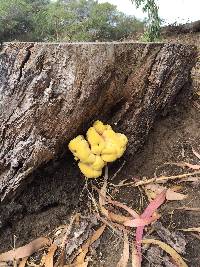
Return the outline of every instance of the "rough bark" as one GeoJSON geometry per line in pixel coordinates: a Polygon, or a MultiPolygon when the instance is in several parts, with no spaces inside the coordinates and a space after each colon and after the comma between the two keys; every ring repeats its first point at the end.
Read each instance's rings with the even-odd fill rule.
{"type": "Polygon", "coordinates": [[[27,176],[44,163],[67,150],[67,142],[78,133],[83,133],[94,119],[99,118],[111,123],[117,130],[125,133],[129,139],[128,152],[134,153],[144,141],[157,115],[171,104],[177,94],[188,82],[190,78],[190,71],[194,63],[195,49],[189,46],[177,44],[166,44],[158,43],[154,44],[126,43],[89,43],[69,44],[65,43],[57,44],[35,43],[5,43],[0,54],[0,122],[1,126],[0,135],[0,199],[10,197],[25,183],[27,176]]]}

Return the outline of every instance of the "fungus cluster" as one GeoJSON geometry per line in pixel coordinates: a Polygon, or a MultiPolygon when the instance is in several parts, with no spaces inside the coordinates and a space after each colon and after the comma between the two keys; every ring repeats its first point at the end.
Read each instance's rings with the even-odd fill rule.
{"type": "Polygon", "coordinates": [[[85,136],[80,135],[70,141],[69,146],[70,151],[74,154],[75,160],[79,161],[78,165],[82,173],[88,178],[96,178],[101,176],[103,167],[109,162],[112,162],[121,157],[126,149],[126,146],[128,141],[127,137],[123,134],[119,133],[115,133],[110,125],[105,125],[100,121],[96,121],[93,126],[89,128],[86,134],[87,142],[84,137],[85,136]]]}

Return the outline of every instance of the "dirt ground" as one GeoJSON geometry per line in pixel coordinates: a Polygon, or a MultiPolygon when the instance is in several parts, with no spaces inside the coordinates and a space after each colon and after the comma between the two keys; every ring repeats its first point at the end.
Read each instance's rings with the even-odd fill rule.
{"type": "MultiPolygon", "coordinates": [[[[0,252],[7,251],[13,247],[13,240],[16,236],[16,245],[17,247],[27,243],[33,239],[40,236],[48,236],[55,228],[68,222],[72,214],[79,212],[85,215],[89,215],[92,208],[90,190],[90,181],[86,188],[85,182],[72,158],[69,153],[62,158],[50,162],[32,175],[31,179],[33,180],[15,200],[8,205],[2,206],[0,212],[0,252]]],[[[185,88],[177,97],[176,102],[169,113],[159,117],[156,122],[143,148],[132,158],[126,155],[121,159],[109,167],[109,193],[116,199],[141,212],[147,204],[147,198],[144,192],[141,188],[126,187],[118,187],[117,189],[111,184],[116,184],[125,179],[129,179],[129,181],[134,181],[143,177],[151,177],[163,175],[174,175],[188,172],[191,170],[164,164],[167,162],[177,162],[184,161],[199,165],[198,159],[192,152],[192,147],[200,154],[200,97],[196,92],[192,92],[190,88],[185,88]]],[[[160,222],[168,229],[172,232],[182,228],[195,227],[199,227],[200,219],[200,211],[194,211],[176,210],[176,208],[184,206],[196,208],[200,208],[200,183],[185,183],[180,183],[183,187],[182,192],[188,195],[187,199],[180,201],[170,201],[162,205],[160,222]]],[[[98,245],[97,252],[92,255],[92,260],[89,266],[97,266],[112,267],[116,266],[123,249],[123,239],[108,229],[103,235],[98,245]]],[[[182,255],[189,267],[200,267],[200,236],[196,237],[190,233],[184,233],[183,235],[186,241],[186,253],[182,255]]],[[[145,260],[141,266],[168,266],[145,260]]],[[[102,181],[101,179],[96,183],[100,186],[102,181]]],[[[167,185],[173,185],[179,182],[175,182],[167,185]]]]}

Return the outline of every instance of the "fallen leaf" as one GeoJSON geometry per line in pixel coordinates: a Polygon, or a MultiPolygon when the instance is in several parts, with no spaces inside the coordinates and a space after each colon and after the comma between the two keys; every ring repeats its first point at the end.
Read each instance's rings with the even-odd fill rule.
{"type": "Polygon", "coordinates": [[[144,211],[141,216],[141,218],[147,218],[153,215],[153,214],[164,202],[166,198],[166,190],[163,190],[155,199],[151,201],[144,211]]]}
{"type": "Polygon", "coordinates": [[[161,240],[169,245],[179,253],[182,254],[186,253],[186,248],[187,242],[185,236],[181,233],[177,231],[170,230],[164,227],[161,222],[157,222],[153,224],[152,229],[161,240]]]}
{"type": "Polygon", "coordinates": [[[20,247],[16,249],[11,250],[7,252],[0,254],[0,261],[13,261],[21,258],[28,257],[41,248],[45,246],[50,245],[50,240],[47,238],[41,237],[34,240],[28,244],[24,246],[20,247]]]}
{"type": "Polygon", "coordinates": [[[137,249],[136,248],[135,242],[133,242],[132,245],[132,267],[140,267],[141,265],[140,260],[137,249]]]}
{"type": "Polygon", "coordinates": [[[184,194],[176,192],[170,189],[168,189],[166,193],[166,199],[168,200],[172,200],[170,201],[175,200],[183,200],[187,198],[188,196],[184,194]]]}
{"type": "Polygon", "coordinates": [[[61,267],[87,267],[89,262],[87,261],[83,262],[85,263],[79,264],[74,264],[64,265],[61,267]]]}
{"type": "Polygon", "coordinates": [[[53,260],[54,254],[57,249],[57,245],[53,243],[50,247],[49,250],[48,254],[46,255],[45,260],[44,266],[47,267],[53,267],[53,260]]]}
{"type": "Polygon", "coordinates": [[[78,255],[74,261],[75,266],[79,266],[80,264],[84,264],[85,260],[85,258],[89,250],[89,247],[97,240],[98,240],[104,231],[106,227],[105,223],[104,225],[103,225],[93,233],[93,234],[86,242],[81,248],[80,251],[81,251],[79,255],[78,255]]]}
{"type": "MultiPolygon", "coordinates": [[[[140,218],[145,219],[151,217],[156,210],[163,204],[166,198],[166,190],[165,190],[159,194],[155,199],[151,201],[144,211],[140,217],[140,218]]],[[[141,249],[141,243],[143,235],[144,230],[144,226],[140,226],[136,228],[136,244],[139,260],[140,258],[140,265],[142,260],[141,249]]]]}
{"type": "Polygon", "coordinates": [[[138,213],[126,205],[121,203],[120,202],[111,200],[111,198],[106,198],[108,199],[107,202],[119,207],[127,211],[131,216],[135,218],[139,218],[140,217],[138,213]]]}
{"type": "Polygon", "coordinates": [[[153,216],[146,218],[133,219],[125,221],[124,224],[126,226],[132,227],[136,227],[145,226],[151,223],[160,217],[156,214],[156,216],[153,216]]]}
{"type": "Polygon", "coordinates": [[[174,191],[175,190],[169,189],[171,188],[167,189],[166,187],[156,184],[149,184],[145,186],[146,189],[152,191],[157,194],[161,193],[164,190],[166,190],[166,199],[169,200],[182,200],[188,197],[187,196],[187,195],[182,194],[174,191]]]}
{"type": "Polygon", "coordinates": [[[186,162],[183,162],[182,164],[181,162],[179,166],[187,167],[194,170],[200,170],[200,165],[197,165],[186,162]]]}
{"type": "Polygon", "coordinates": [[[106,217],[112,221],[122,224],[124,224],[126,221],[131,220],[132,217],[122,216],[124,215],[114,213],[107,210],[107,215],[106,217]]]}
{"type": "Polygon", "coordinates": [[[114,213],[109,211],[104,207],[107,202],[109,202],[116,205],[121,207],[127,210],[133,214],[138,217],[139,215],[133,210],[125,205],[121,203],[116,201],[112,201],[109,197],[106,196],[107,188],[108,171],[105,171],[105,174],[104,183],[100,191],[96,186],[93,186],[93,187],[99,194],[99,204],[101,212],[105,217],[112,221],[122,224],[126,221],[132,218],[124,216],[123,215],[117,214],[114,213]]]}
{"type": "Polygon", "coordinates": [[[177,192],[183,189],[184,188],[183,185],[174,185],[171,187],[169,188],[175,192],[177,192]]]}
{"type": "MultiPolygon", "coordinates": [[[[20,262],[18,267],[25,267],[28,257],[24,257],[26,258],[23,258],[20,262]]],[[[1,265],[0,264],[0,266],[1,266],[1,265]]]]}
{"type": "Polygon", "coordinates": [[[106,209],[104,206],[106,203],[107,199],[105,195],[105,188],[107,187],[101,187],[104,188],[100,190],[95,186],[92,187],[99,193],[99,204],[101,212],[105,217],[112,221],[122,224],[126,221],[132,218],[130,217],[129,217],[119,214],[117,214],[106,209]],[[103,195],[104,193],[104,197],[103,195]]]}
{"type": "Polygon", "coordinates": [[[195,156],[199,159],[200,159],[200,154],[197,152],[192,148],[192,151],[195,156]]]}
{"type": "Polygon", "coordinates": [[[144,226],[140,226],[142,227],[137,227],[136,230],[136,247],[139,260],[139,264],[138,266],[140,267],[141,265],[142,260],[141,245],[143,234],[144,230],[144,226]]]}
{"type": "Polygon", "coordinates": [[[65,252],[66,252],[65,249],[65,245],[67,242],[68,237],[71,232],[72,228],[73,225],[76,220],[79,216],[79,214],[77,213],[72,217],[71,217],[69,225],[68,224],[64,226],[63,232],[64,232],[62,240],[62,242],[57,239],[54,240],[54,242],[58,245],[60,245],[60,241],[61,243],[61,251],[56,263],[54,267],[58,267],[60,265],[62,266],[64,264],[65,252]]]}
{"type": "Polygon", "coordinates": [[[173,259],[173,260],[177,265],[179,267],[188,267],[187,265],[179,254],[171,247],[165,243],[161,241],[153,239],[146,239],[142,240],[142,243],[145,244],[152,244],[157,245],[170,255],[173,259]]]}
{"type": "Polygon", "coordinates": [[[118,263],[117,262],[117,267],[126,267],[128,263],[129,257],[129,243],[128,236],[126,232],[124,232],[124,246],[122,255],[118,263]]]}
{"type": "Polygon", "coordinates": [[[97,213],[96,216],[99,220],[100,220],[105,224],[110,227],[113,231],[114,232],[118,235],[121,236],[121,234],[120,230],[126,231],[125,230],[125,226],[124,228],[120,228],[124,226],[115,223],[109,220],[107,220],[107,218],[100,217],[97,213]]]}

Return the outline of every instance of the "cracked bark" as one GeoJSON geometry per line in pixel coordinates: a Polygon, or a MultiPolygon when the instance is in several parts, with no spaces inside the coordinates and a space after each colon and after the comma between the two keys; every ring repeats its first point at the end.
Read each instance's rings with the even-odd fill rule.
{"type": "Polygon", "coordinates": [[[26,183],[28,175],[46,162],[66,151],[68,141],[77,134],[84,132],[93,120],[100,119],[112,124],[117,131],[125,132],[129,139],[129,144],[127,154],[134,153],[144,142],[153,124],[157,115],[170,106],[178,92],[190,81],[190,70],[194,64],[196,52],[193,47],[179,44],[173,44],[105,43],[64,44],[24,43],[5,43],[0,54],[0,121],[1,125],[0,136],[0,196],[2,200],[11,198],[26,183]]]}
{"type": "Polygon", "coordinates": [[[23,69],[25,65],[28,61],[31,55],[31,48],[34,47],[34,44],[30,44],[25,50],[26,50],[26,52],[23,60],[20,67],[19,68],[19,76],[17,80],[19,82],[22,76],[23,69]]]}

